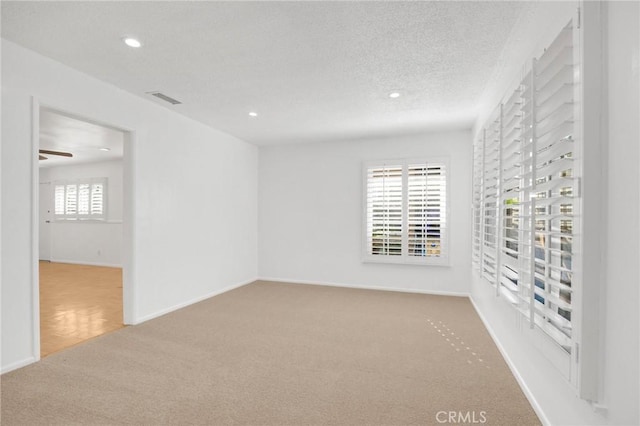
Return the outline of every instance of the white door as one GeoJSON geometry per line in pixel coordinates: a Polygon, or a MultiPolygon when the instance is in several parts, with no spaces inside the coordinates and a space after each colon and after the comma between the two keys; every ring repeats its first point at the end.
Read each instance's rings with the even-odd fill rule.
{"type": "Polygon", "coordinates": [[[51,225],[53,205],[53,196],[51,183],[48,182],[44,183],[40,183],[39,192],[39,259],[49,261],[51,260],[51,225]]]}

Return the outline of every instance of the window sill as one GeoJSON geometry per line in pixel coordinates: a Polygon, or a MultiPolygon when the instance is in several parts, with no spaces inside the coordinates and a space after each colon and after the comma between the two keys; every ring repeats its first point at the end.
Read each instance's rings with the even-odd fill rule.
{"type": "Polygon", "coordinates": [[[395,257],[391,256],[372,256],[363,256],[362,263],[369,264],[389,264],[398,265],[421,266],[451,267],[450,266],[448,257],[428,258],[415,258],[415,259],[399,256],[395,257]]]}
{"type": "Polygon", "coordinates": [[[84,219],[80,220],[53,220],[49,223],[54,224],[103,224],[107,225],[112,224],[121,224],[124,222],[121,220],[113,220],[109,221],[103,220],[97,220],[84,219]]]}

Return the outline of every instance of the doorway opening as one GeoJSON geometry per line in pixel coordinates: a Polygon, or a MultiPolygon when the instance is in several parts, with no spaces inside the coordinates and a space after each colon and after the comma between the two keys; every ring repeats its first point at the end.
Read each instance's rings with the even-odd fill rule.
{"type": "Polygon", "coordinates": [[[125,146],[130,137],[127,131],[101,124],[39,105],[37,117],[38,129],[38,244],[39,353],[43,357],[108,332],[124,327],[124,307],[128,292],[123,292],[123,269],[127,264],[127,244],[124,227],[127,215],[127,206],[125,194],[125,146]]]}

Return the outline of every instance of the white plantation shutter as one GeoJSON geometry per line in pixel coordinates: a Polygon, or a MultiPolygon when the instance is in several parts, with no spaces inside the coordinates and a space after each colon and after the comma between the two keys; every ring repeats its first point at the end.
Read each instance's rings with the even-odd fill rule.
{"type": "Polygon", "coordinates": [[[65,216],[70,217],[74,217],[77,213],[77,185],[73,184],[68,184],[70,185],[66,185],[65,204],[65,216]]]}
{"type": "Polygon", "coordinates": [[[532,182],[532,201],[535,207],[535,245],[532,254],[534,258],[535,289],[534,318],[535,324],[548,334],[569,353],[572,347],[572,328],[571,315],[572,311],[573,273],[572,267],[574,222],[576,209],[575,201],[577,196],[577,178],[574,174],[574,95],[573,30],[570,23],[533,66],[533,83],[535,90],[534,103],[536,111],[534,125],[534,178],[532,182]]]}
{"type": "Polygon", "coordinates": [[[521,273],[525,259],[521,256],[523,228],[520,226],[523,213],[522,206],[527,197],[521,193],[522,187],[522,154],[523,150],[522,123],[523,115],[522,86],[519,86],[504,104],[502,108],[501,142],[500,205],[501,210],[500,249],[501,268],[499,281],[501,294],[505,296],[511,303],[518,305],[528,300],[525,278],[521,273]]]}
{"type": "Polygon", "coordinates": [[[482,270],[483,275],[492,285],[496,285],[497,275],[497,264],[498,260],[497,251],[497,242],[499,217],[498,202],[500,159],[500,125],[499,116],[491,121],[485,132],[484,153],[483,200],[483,240],[484,242],[482,251],[483,255],[482,270]]]}
{"type": "Polygon", "coordinates": [[[77,210],[78,216],[87,216],[90,211],[89,205],[90,195],[91,189],[89,183],[83,183],[78,185],[78,208],[77,210]]]}
{"type": "Polygon", "coordinates": [[[365,166],[365,223],[364,260],[371,261],[405,263],[444,264],[447,260],[447,197],[446,162],[409,161],[405,160],[386,163],[373,163],[365,166]]]}
{"type": "Polygon", "coordinates": [[[575,247],[574,238],[580,224],[579,181],[581,172],[578,144],[575,135],[579,108],[574,99],[577,88],[578,63],[573,44],[576,34],[570,22],[538,59],[534,59],[528,71],[516,89],[506,97],[484,127],[474,146],[473,218],[474,236],[472,251],[474,262],[484,278],[496,288],[496,294],[520,312],[532,331],[541,336],[536,343],[568,377],[575,339],[573,316],[575,310],[573,294],[579,284],[574,281],[575,247]]]}
{"type": "Polygon", "coordinates": [[[368,253],[372,255],[397,256],[402,255],[402,210],[403,206],[402,187],[402,166],[395,165],[372,168],[367,169],[367,233],[368,253]]]}
{"type": "Polygon", "coordinates": [[[59,218],[65,214],[65,184],[54,184],[54,215],[59,218]]]}
{"type": "Polygon", "coordinates": [[[101,182],[99,183],[93,183],[91,186],[91,194],[90,213],[92,218],[104,216],[105,199],[104,188],[105,184],[101,182]]]}
{"type": "Polygon", "coordinates": [[[472,184],[473,196],[472,202],[473,214],[472,256],[472,260],[478,270],[481,271],[482,252],[481,247],[483,240],[482,236],[483,228],[482,224],[483,220],[482,214],[483,198],[483,191],[484,159],[484,131],[481,131],[481,137],[476,140],[474,144],[473,171],[473,180],[472,184]]]}
{"type": "Polygon", "coordinates": [[[415,257],[437,257],[441,255],[443,249],[442,244],[442,235],[446,227],[446,182],[444,164],[426,164],[409,164],[408,169],[408,215],[407,219],[408,229],[408,255],[415,257]]]}
{"type": "Polygon", "coordinates": [[[107,182],[107,178],[90,178],[71,181],[58,181],[54,183],[54,216],[56,220],[106,220],[106,196],[105,191],[107,182]]]}

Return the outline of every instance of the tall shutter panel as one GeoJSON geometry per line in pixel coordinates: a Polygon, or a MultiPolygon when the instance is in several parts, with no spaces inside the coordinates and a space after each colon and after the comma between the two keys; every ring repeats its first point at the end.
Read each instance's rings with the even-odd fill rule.
{"type": "Polygon", "coordinates": [[[54,184],[54,214],[56,217],[60,217],[64,216],[65,212],[65,184],[54,184]]]}
{"type": "Polygon", "coordinates": [[[501,133],[501,185],[500,190],[501,226],[500,244],[501,268],[499,281],[500,285],[500,292],[511,302],[517,305],[521,302],[520,273],[521,265],[523,261],[520,257],[521,244],[520,239],[521,226],[520,225],[521,205],[524,200],[521,193],[522,139],[522,88],[520,85],[503,105],[501,133]]]}
{"type": "Polygon", "coordinates": [[[398,256],[402,255],[402,235],[403,231],[402,224],[403,184],[402,165],[392,165],[372,168],[367,169],[367,223],[368,255],[385,255],[398,256]]]}
{"type": "Polygon", "coordinates": [[[89,215],[90,209],[90,195],[91,189],[90,184],[86,183],[78,184],[78,207],[77,212],[80,217],[89,215]]]}
{"type": "Polygon", "coordinates": [[[76,184],[66,184],[65,203],[65,215],[70,216],[75,216],[77,213],[77,189],[78,189],[76,184]]]}
{"type": "Polygon", "coordinates": [[[446,226],[446,187],[445,166],[441,164],[426,164],[408,164],[407,192],[408,210],[407,214],[408,236],[408,256],[419,257],[438,257],[442,254],[443,236],[446,226]]]}
{"type": "Polygon", "coordinates": [[[535,64],[535,104],[536,108],[535,125],[535,179],[533,183],[535,196],[535,266],[535,322],[567,351],[571,351],[572,324],[571,319],[572,308],[573,274],[572,266],[575,201],[577,182],[574,173],[574,140],[573,136],[574,110],[574,74],[572,35],[572,26],[568,25],[535,64]]]}
{"type": "Polygon", "coordinates": [[[479,138],[475,141],[473,153],[473,182],[472,182],[473,196],[472,202],[473,212],[472,259],[478,269],[481,270],[482,253],[481,251],[483,226],[482,223],[483,195],[484,157],[484,130],[479,138]]]}
{"type": "Polygon", "coordinates": [[[104,203],[105,199],[104,192],[104,183],[93,183],[91,186],[91,195],[90,212],[93,217],[98,216],[104,215],[104,203]]]}
{"type": "Polygon", "coordinates": [[[493,120],[487,128],[485,134],[484,157],[485,164],[484,168],[483,187],[483,226],[484,230],[483,259],[483,274],[491,284],[495,285],[497,278],[497,242],[498,222],[499,218],[498,211],[499,172],[500,166],[500,123],[499,116],[493,120]]]}
{"type": "Polygon", "coordinates": [[[408,249],[407,254],[410,256],[425,256],[427,245],[427,205],[428,201],[427,190],[427,170],[426,165],[413,165],[409,167],[407,186],[407,199],[408,209],[407,214],[408,238],[408,249]]]}
{"type": "Polygon", "coordinates": [[[533,76],[530,71],[521,82],[522,95],[521,99],[522,105],[521,136],[522,142],[520,150],[521,174],[521,183],[520,199],[521,197],[519,244],[522,248],[520,253],[519,286],[520,310],[531,321],[535,301],[534,294],[534,278],[532,273],[534,264],[533,249],[533,244],[535,236],[535,226],[532,199],[532,185],[535,179],[534,123],[535,117],[533,76]]]}

